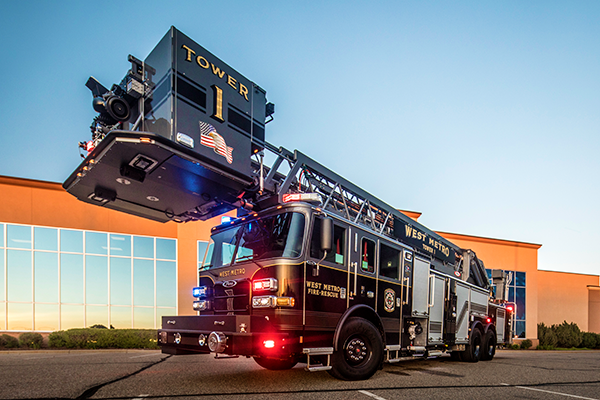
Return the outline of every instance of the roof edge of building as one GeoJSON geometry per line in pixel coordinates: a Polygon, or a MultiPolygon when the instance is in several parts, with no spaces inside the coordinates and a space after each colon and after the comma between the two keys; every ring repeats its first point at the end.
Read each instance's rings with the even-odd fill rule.
{"type": "Polygon", "coordinates": [[[17,186],[45,189],[53,190],[64,191],[61,183],[39,180],[32,179],[7,176],[0,175],[0,184],[4,184],[8,185],[17,186]]]}
{"type": "Polygon", "coordinates": [[[437,233],[446,238],[451,239],[451,237],[480,242],[514,246],[519,247],[524,247],[538,249],[542,247],[542,244],[533,243],[502,239],[492,238],[487,237],[454,233],[450,232],[434,231],[437,233]]]}

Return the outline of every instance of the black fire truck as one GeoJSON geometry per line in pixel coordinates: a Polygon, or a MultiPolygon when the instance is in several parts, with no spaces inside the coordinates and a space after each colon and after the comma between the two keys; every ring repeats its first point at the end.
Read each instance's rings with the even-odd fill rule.
{"type": "Polygon", "coordinates": [[[369,378],[385,363],[449,353],[453,359],[474,362],[493,359],[497,345],[510,343],[511,311],[503,304],[501,291],[495,300],[483,264],[472,251],[459,247],[300,152],[278,148],[265,141],[265,124],[271,120],[275,107],[266,101],[266,92],[173,27],[144,61],[128,56],[132,67],[120,83],[107,89],[92,77],[86,82],[93,95],[93,108],[99,113],[92,124],[92,140],[80,143],[85,159],[62,186],[82,201],[162,222],[172,221],[181,223],[207,219],[234,211],[238,216],[213,227],[210,242],[199,271],[198,286],[190,289],[190,300],[197,315],[164,317],[157,338],[164,354],[214,353],[217,358],[242,356],[253,357],[260,366],[273,370],[288,369],[302,361],[310,372],[325,370],[338,379],[355,380],[369,378]],[[264,154],[273,154],[273,164],[265,165],[264,154]]]}

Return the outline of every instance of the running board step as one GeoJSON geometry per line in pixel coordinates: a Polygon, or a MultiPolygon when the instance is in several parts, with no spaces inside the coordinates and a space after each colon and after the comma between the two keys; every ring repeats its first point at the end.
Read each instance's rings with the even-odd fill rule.
{"type": "Polygon", "coordinates": [[[307,355],[307,365],[305,370],[312,372],[323,371],[332,369],[331,362],[331,356],[333,353],[333,347],[325,347],[321,348],[304,348],[302,353],[307,355]],[[323,365],[322,363],[316,364],[311,365],[310,356],[319,356],[322,355],[327,355],[327,365],[323,365]]]}

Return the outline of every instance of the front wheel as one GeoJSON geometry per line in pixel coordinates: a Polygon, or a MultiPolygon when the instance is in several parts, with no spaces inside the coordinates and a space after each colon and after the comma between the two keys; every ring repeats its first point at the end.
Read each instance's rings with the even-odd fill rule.
{"type": "Polygon", "coordinates": [[[339,379],[346,380],[362,380],[370,378],[377,370],[383,362],[383,343],[381,335],[375,326],[370,322],[362,318],[356,317],[351,317],[341,329],[338,349],[332,356],[331,363],[332,369],[328,371],[331,375],[339,379]]]}
{"type": "Polygon", "coordinates": [[[269,370],[287,370],[293,368],[297,364],[298,360],[294,358],[286,359],[280,359],[261,357],[253,357],[256,363],[262,367],[269,370]]]}

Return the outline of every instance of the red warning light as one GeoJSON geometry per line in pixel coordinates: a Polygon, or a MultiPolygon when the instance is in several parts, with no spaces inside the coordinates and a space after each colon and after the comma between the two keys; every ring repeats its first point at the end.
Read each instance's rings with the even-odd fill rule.
{"type": "Polygon", "coordinates": [[[506,307],[507,311],[512,312],[514,311],[514,306],[512,305],[507,305],[506,307]]]}

